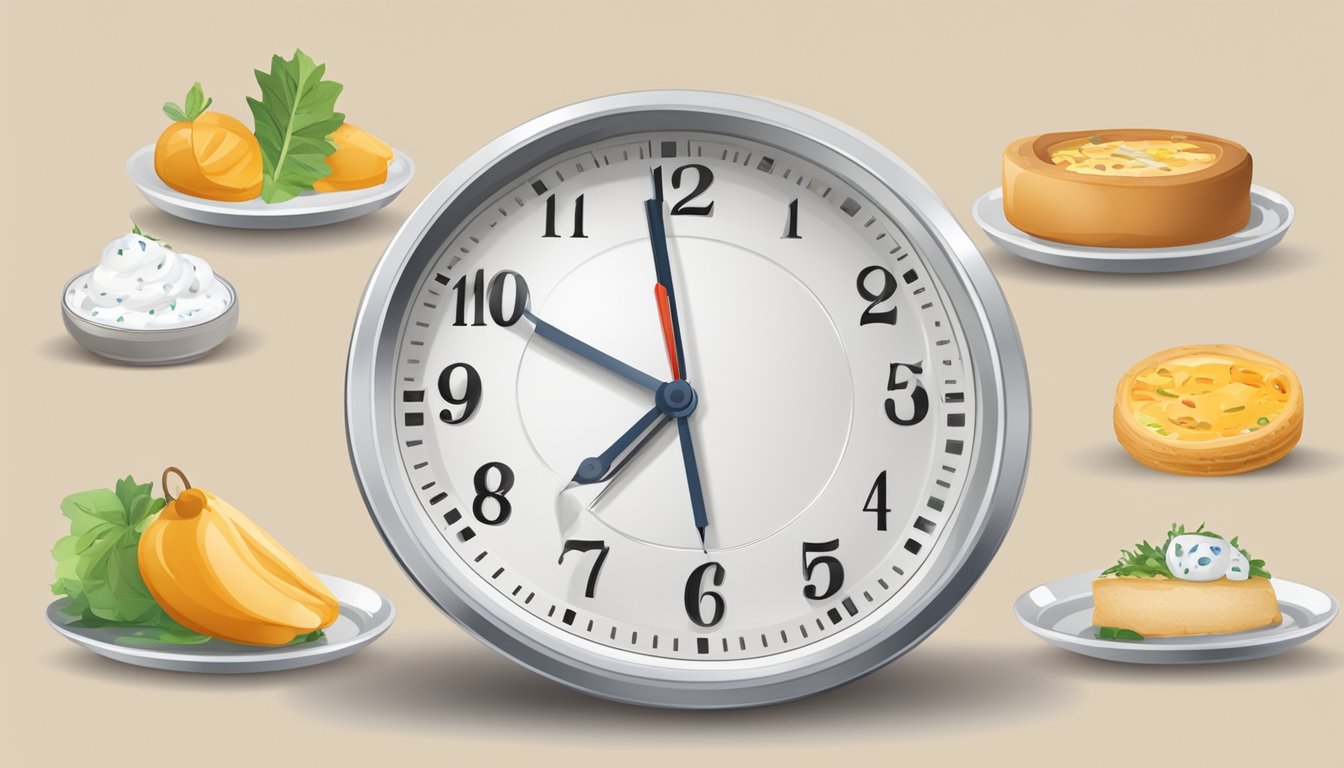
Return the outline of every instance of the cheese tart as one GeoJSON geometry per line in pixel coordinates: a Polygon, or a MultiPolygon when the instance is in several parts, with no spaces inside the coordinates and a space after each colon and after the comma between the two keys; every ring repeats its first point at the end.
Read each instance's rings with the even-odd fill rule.
{"type": "Polygon", "coordinates": [[[1003,160],[1003,200],[1005,216],[1013,226],[1036,237],[1076,245],[1117,248],[1144,248],[1178,246],[1218,239],[1239,231],[1248,223],[1251,211],[1252,160],[1246,149],[1236,142],[1204,134],[1150,129],[1110,129],[1051,133],[1026,137],[1007,146],[1003,160]]]}
{"type": "Polygon", "coordinates": [[[1228,540],[1201,527],[1188,534],[1183,526],[1173,525],[1160,549],[1142,541],[1133,551],[1125,550],[1117,563],[1092,582],[1093,624],[1098,628],[1098,636],[1107,639],[1130,639],[1232,633],[1278,624],[1282,619],[1269,573],[1264,570],[1264,561],[1252,559],[1235,538],[1228,540]]]}
{"type": "Polygon", "coordinates": [[[1301,436],[1304,410],[1303,395],[1297,375],[1285,364],[1258,352],[1231,345],[1196,345],[1176,347],[1159,352],[1137,363],[1122,375],[1116,390],[1113,424],[1118,441],[1135,460],[1155,469],[1182,475],[1213,476],[1246,473],[1273,463],[1289,453],[1301,436]]]}

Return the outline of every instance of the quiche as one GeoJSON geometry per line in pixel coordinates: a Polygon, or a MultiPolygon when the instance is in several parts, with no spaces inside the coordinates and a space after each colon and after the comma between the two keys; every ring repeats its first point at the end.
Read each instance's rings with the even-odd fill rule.
{"type": "Polygon", "coordinates": [[[1264,570],[1264,561],[1253,559],[1235,537],[1229,540],[1200,527],[1188,533],[1184,526],[1173,525],[1160,548],[1143,541],[1131,550],[1124,550],[1119,561],[1092,582],[1093,623],[1098,629],[1098,637],[1109,639],[1136,639],[1239,632],[1279,624],[1282,617],[1269,573],[1264,570]]]}
{"type": "Polygon", "coordinates": [[[1122,375],[1116,391],[1113,424],[1118,441],[1135,460],[1155,469],[1182,475],[1209,476],[1239,474],[1267,466],[1287,455],[1300,439],[1303,422],[1303,395],[1297,375],[1287,365],[1260,353],[1233,345],[1197,345],[1176,347],[1159,352],[1137,363],[1122,375]]]}
{"type": "Polygon", "coordinates": [[[1252,156],[1238,143],[1210,135],[1154,129],[1113,129],[1040,134],[1020,139],[1007,146],[1003,160],[1003,200],[1005,216],[1013,226],[1036,237],[1076,245],[1118,248],[1168,247],[1203,242],[1233,234],[1247,225],[1251,214],[1252,156]]]}

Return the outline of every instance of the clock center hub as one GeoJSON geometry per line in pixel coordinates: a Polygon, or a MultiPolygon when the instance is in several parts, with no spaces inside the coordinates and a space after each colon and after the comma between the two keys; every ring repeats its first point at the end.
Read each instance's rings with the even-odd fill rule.
{"type": "Polygon", "coordinates": [[[655,396],[655,404],[666,415],[675,418],[690,416],[695,410],[698,404],[698,394],[690,384],[682,379],[661,385],[655,396]]]}

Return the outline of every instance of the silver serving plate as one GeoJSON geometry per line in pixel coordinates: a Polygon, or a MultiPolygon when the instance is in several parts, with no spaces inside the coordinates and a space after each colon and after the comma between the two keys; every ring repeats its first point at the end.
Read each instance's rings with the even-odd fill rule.
{"type": "Polygon", "coordinates": [[[1266,188],[1252,185],[1251,190],[1252,211],[1247,225],[1241,230],[1229,236],[1197,244],[1157,248],[1110,248],[1073,245],[1035,237],[1013,226],[1007,219],[1003,209],[1002,188],[995,188],[978,199],[972,209],[973,218],[995,244],[1020,257],[1052,266],[1088,271],[1126,273],[1157,273],[1192,270],[1224,265],[1248,258],[1269,249],[1283,239],[1295,216],[1294,208],[1286,198],[1266,188]]]}
{"type": "Polygon", "coordinates": [[[386,597],[363,585],[333,576],[317,574],[340,601],[340,615],[336,622],[324,630],[326,636],[313,642],[293,646],[271,647],[248,646],[213,639],[199,645],[129,644],[117,641],[134,633],[133,629],[112,627],[90,628],[71,626],[76,618],[60,611],[67,598],[53,602],[46,610],[47,620],[56,631],[73,642],[102,656],[131,665],[164,670],[203,673],[234,674],[296,669],[339,659],[369,645],[389,628],[395,617],[394,606],[386,597]]]}
{"type": "Polygon", "coordinates": [[[1165,638],[1151,638],[1140,641],[1101,640],[1095,637],[1097,629],[1092,623],[1093,602],[1091,584],[1101,571],[1090,571],[1037,586],[1019,597],[1014,604],[1014,614],[1032,632],[1053,645],[1075,653],[1110,661],[1145,664],[1201,664],[1248,660],[1276,655],[1299,645],[1321,632],[1338,615],[1339,603],[1329,595],[1311,587],[1277,578],[1271,580],[1284,619],[1277,625],[1236,633],[1165,638]]]}
{"type": "Polygon", "coordinates": [[[150,203],[173,216],[200,223],[242,229],[285,229],[318,226],[353,219],[380,209],[391,203],[404,189],[414,175],[414,165],[409,156],[394,149],[394,158],[389,165],[387,180],[382,184],[364,189],[321,193],[309,192],[284,202],[271,204],[258,199],[241,202],[220,202],[197,197],[174,190],[163,182],[156,173],[153,162],[154,146],[148,145],[136,151],[127,161],[127,172],[139,191],[150,203]]]}
{"type": "Polygon", "coordinates": [[[139,329],[119,328],[91,321],[78,315],[69,307],[66,298],[73,283],[86,276],[88,272],[81,272],[66,283],[61,294],[61,309],[65,327],[78,343],[95,354],[117,362],[135,365],[151,366],[184,363],[201,358],[225,341],[237,325],[239,312],[237,292],[231,283],[216,274],[215,279],[225,286],[232,296],[232,302],[220,316],[202,323],[171,329],[139,329]]]}

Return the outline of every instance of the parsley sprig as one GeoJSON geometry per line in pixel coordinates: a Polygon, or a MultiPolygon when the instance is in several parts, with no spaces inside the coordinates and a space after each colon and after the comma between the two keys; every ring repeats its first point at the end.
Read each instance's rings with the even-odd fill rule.
{"type": "Polygon", "coordinates": [[[1230,545],[1239,550],[1248,563],[1251,577],[1271,578],[1271,574],[1265,570],[1265,560],[1254,559],[1246,549],[1240,546],[1237,536],[1229,540],[1205,528],[1202,523],[1195,530],[1187,531],[1184,525],[1173,524],[1161,546],[1154,546],[1145,540],[1136,545],[1133,549],[1122,550],[1121,556],[1116,564],[1102,572],[1102,575],[1110,575],[1145,578],[1154,578],[1158,577],[1175,578],[1166,564],[1166,552],[1171,543],[1179,535],[1194,534],[1227,540],[1230,545]]]}

